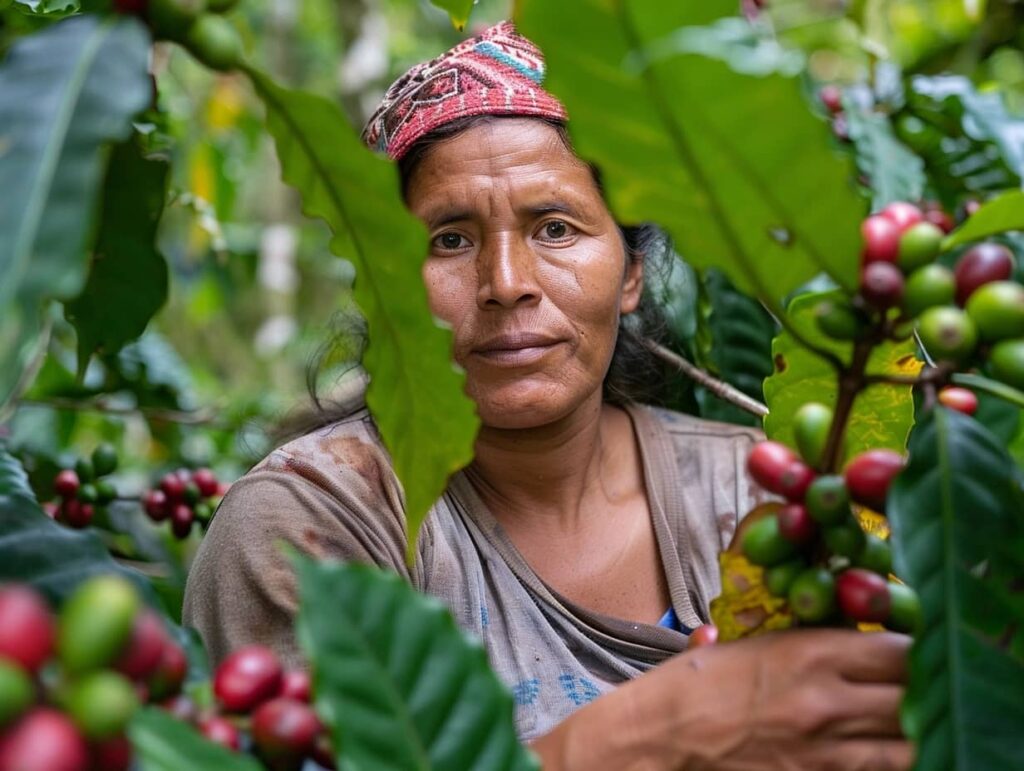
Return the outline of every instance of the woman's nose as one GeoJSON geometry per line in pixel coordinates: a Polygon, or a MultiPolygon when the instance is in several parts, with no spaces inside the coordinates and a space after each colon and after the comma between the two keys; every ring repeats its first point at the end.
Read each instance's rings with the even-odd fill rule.
{"type": "Polygon", "coordinates": [[[536,256],[522,238],[514,235],[503,235],[498,238],[493,238],[483,245],[477,259],[478,281],[478,305],[481,309],[508,308],[540,301],[541,291],[536,276],[536,256]]]}

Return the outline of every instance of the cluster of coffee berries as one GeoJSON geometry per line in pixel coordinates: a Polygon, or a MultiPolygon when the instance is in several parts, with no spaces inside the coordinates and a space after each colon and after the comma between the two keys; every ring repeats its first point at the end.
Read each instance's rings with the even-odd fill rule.
{"type": "Polygon", "coordinates": [[[170,40],[181,44],[201,62],[213,69],[223,71],[234,69],[242,60],[243,48],[241,40],[234,26],[220,15],[229,11],[237,4],[237,0],[114,0],[113,7],[118,13],[137,16],[147,23],[156,39],[170,40]]]}
{"type": "Polygon", "coordinates": [[[219,711],[200,716],[195,723],[206,737],[236,751],[244,746],[244,740],[269,769],[299,769],[307,758],[326,768],[334,769],[333,752],[329,735],[324,729],[311,705],[311,685],[309,676],[304,670],[286,670],[272,651],[260,645],[252,645],[235,650],[217,667],[213,681],[213,693],[219,711]]]}
{"type": "MultiPolygon", "coordinates": [[[[912,203],[895,202],[862,222],[863,259],[859,293],[847,302],[823,301],[816,310],[816,319],[823,332],[838,340],[861,340],[870,330],[873,321],[888,324],[895,338],[905,337],[915,331],[930,360],[960,369],[979,366],[994,378],[1024,390],[1024,286],[1014,280],[1014,257],[1008,248],[995,242],[978,243],[961,254],[952,269],[938,262],[945,228],[912,203]]],[[[963,395],[956,391],[948,403],[961,405],[963,395]]]]}
{"type": "Polygon", "coordinates": [[[828,84],[821,87],[818,92],[818,98],[830,117],[832,130],[837,139],[843,142],[848,142],[850,138],[848,124],[843,105],[841,88],[833,84],[828,84]]]}
{"type": "Polygon", "coordinates": [[[142,497],[142,505],[147,515],[155,522],[170,521],[172,533],[179,539],[187,538],[196,522],[205,529],[212,517],[220,498],[225,494],[227,487],[221,483],[210,469],[202,468],[192,471],[183,468],[163,475],[157,488],[146,491],[142,497]]]}
{"type": "Polygon", "coordinates": [[[127,580],[112,576],[100,576],[84,582],[68,599],[56,617],[35,590],[20,584],[0,586],[0,769],[29,771],[121,771],[132,766],[132,748],[124,729],[141,704],[171,698],[181,690],[188,666],[184,651],[170,637],[159,615],[141,605],[139,596],[127,580]]]}
{"type": "Polygon", "coordinates": [[[103,508],[117,497],[117,489],[106,477],[118,468],[118,457],[115,448],[108,443],[101,443],[93,451],[90,458],[80,457],[72,468],[62,469],[54,478],[53,484],[58,500],[44,504],[44,509],[48,515],[60,522],[74,528],[84,528],[90,525],[97,513],[102,514],[103,508]]]}
{"type": "Polygon", "coordinates": [[[888,578],[891,571],[891,549],[886,541],[863,530],[852,509],[855,503],[884,514],[888,486],[904,466],[904,458],[894,451],[878,449],[866,451],[854,457],[840,474],[818,473],[811,465],[819,463],[824,438],[832,419],[830,408],[814,402],[803,406],[796,416],[795,426],[801,455],[777,441],[762,441],[755,446],[748,459],[748,471],[761,487],[787,500],[744,528],[740,544],[745,558],[764,569],[764,584],[772,594],[786,598],[789,610],[799,624],[878,623],[896,631],[913,632],[919,623],[920,607],[913,590],[888,578]]]}

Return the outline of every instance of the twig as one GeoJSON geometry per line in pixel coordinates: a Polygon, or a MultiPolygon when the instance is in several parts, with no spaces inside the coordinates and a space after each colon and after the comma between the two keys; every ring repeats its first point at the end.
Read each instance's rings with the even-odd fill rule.
{"type": "Polygon", "coordinates": [[[211,425],[215,427],[230,428],[228,424],[217,420],[212,410],[185,411],[145,406],[121,407],[108,404],[104,399],[89,399],[81,400],[57,396],[43,399],[25,398],[19,400],[20,404],[32,405],[79,411],[94,411],[107,414],[120,415],[140,414],[149,418],[187,425],[211,425]]]}
{"type": "Polygon", "coordinates": [[[704,387],[715,396],[757,417],[763,417],[768,414],[768,408],[763,404],[725,382],[715,378],[676,353],[652,340],[645,338],[641,338],[641,342],[652,352],[664,361],[674,366],[692,380],[704,387]]]}

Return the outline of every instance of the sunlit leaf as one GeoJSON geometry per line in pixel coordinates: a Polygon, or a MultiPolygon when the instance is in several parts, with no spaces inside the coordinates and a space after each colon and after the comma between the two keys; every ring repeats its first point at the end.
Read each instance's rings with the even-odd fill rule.
{"type": "MultiPolygon", "coordinates": [[[[833,408],[838,397],[838,377],[830,365],[801,346],[785,330],[775,338],[773,346],[774,373],[764,382],[764,393],[770,411],[763,424],[768,437],[795,447],[793,419],[797,410],[806,402],[821,402],[833,408]]],[[[911,387],[907,385],[875,384],[857,396],[847,428],[845,446],[847,458],[871,448],[903,449],[913,421],[914,408],[911,387]]],[[[832,340],[818,330],[814,318],[814,308],[821,300],[843,296],[836,290],[831,292],[800,295],[790,304],[789,313],[792,324],[812,342],[834,352],[847,362],[851,358],[852,344],[832,340]]],[[[874,374],[913,375],[920,371],[921,363],[915,357],[915,346],[912,340],[899,343],[886,343],[875,348],[868,363],[868,372],[874,374]]]]}
{"type": "MultiPolygon", "coordinates": [[[[942,245],[945,251],[960,245],[985,238],[1008,230],[1024,230],[1024,191],[1011,191],[997,197],[984,204],[960,226],[947,237],[942,245]]],[[[1024,141],[1024,132],[1022,132],[1022,141],[1024,141]]]]}
{"type": "Polygon", "coordinates": [[[775,304],[792,289],[824,270],[843,286],[853,287],[856,276],[859,220],[864,208],[849,184],[849,165],[831,146],[827,124],[811,113],[793,73],[793,56],[759,39],[753,27],[740,18],[719,18],[736,13],[736,2],[664,3],[653,0],[607,3],[584,0],[523,0],[516,6],[519,29],[543,48],[550,69],[546,86],[565,102],[577,151],[601,167],[612,209],[621,222],[657,221],[670,231],[681,254],[695,267],[714,266],[723,269],[740,289],[775,304]],[[786,121],[764,121],[766,114],[786,115],[786,121]]]}
{"type": "Polygon", "coordinates": [[[326,220],[335,235],[331,245],[335,253],[352,261],[357,268],[354,295],[369,324],[369,344],[363,362],[372,376],[366,398],[405,491],[410,556],[422,518],[444,490],[449,476],[470,460],[477,427],[474,404],[463,394],[464,377],[451,363],[451,334],[434,323],[429,311],[420,271],[428,241],[425,227],[402,207],[396,166],[366,150],[336,104],[322,97],[281,88],[259,72],[249,72],[266,107],[268,128],[275,140],[284,179],[301,191],[305,213],[326,220]]]}

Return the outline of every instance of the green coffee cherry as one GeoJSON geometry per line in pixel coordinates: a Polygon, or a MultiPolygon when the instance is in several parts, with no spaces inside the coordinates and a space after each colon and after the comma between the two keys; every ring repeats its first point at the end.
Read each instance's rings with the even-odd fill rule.
{"type": "Polygon", "coordinates": [[[139,609],[140,601],[135,589],[126,579],[114,576],[100,576],[83,583],[68,599],[61,611],[58,623],[58,653],[64,667],[70,674],[79,674],[110,665],[123,650],[130,637],[135,616],[139,609]]]}
{"type": "Polygon", "coordinates": [[[35,691],[32,681],[26,671],[11,661],[5,658],[0,658],[0,730],[28,709],[34,701],[35,691]]]}
{"type": "Polygon", "coordinates": [[[838,475],[823,475],[816,478],[808,488],[805,499],[805,504],[812,518],[820,524],[828,526],[842,523],[848,519],[851,513],[849,496],[846,483],[843,477],[838,475]]]}
{"type": "Polygon", "coordinates": [[[865,546],[866,536],[862,528],[854,518],[850,517],[846,522],[828,527],[824,529],[824,538],[826,546],[832,554],[845,557],[852,560],[861,554],[865,546]]]}
{"type": "Polygon", "coordinates": [[[957,363],[964,361],[972,354],[977,343],[977,331],[974,323],[966,313],[952,306],[942,306],[927,309],[919,318],[918,331],[922,343],[930,355],[938,361],[951,361],[957,363]]]}
{"type": "Polygon", "coordinates": [[[788,593],[788,603],[791,611],[796,618],[807,623],[819,623],[826,620],[834,613],[836,605],[835,594],[835,580],[828,570],[821,568],[808,568],[802,572],[793,580],[788,593]]]}
{"type": "Polygon", "coordinates": [[[942,265],[933,263],[920,268],[911,273],[906,282],[903,299],[903,307],[909,316],[916,317],[929,308],[937,306],[950,305],[954,303],[956,288],[955,276],[951,270],[942,265]]]}
{"type": "Polygon", "coordinates": [[[1024,390],[1024,338],[1005,340],[994,345],[990,352],[989,361],[993,376],[1003,382],[1020,390],[1024,390]]]}
{"type": "Polygon", "coordinates": [[[778,564],[794,557],[798,552],[797,547],[781,535],[779,531],[777,517],[773,514],[764,517],[748,527],[743,534],[741,543],[743,553],[749,561],[756,565],[769,566],[778,564]]]}
{"type": "Polygon", "coordinates": [[[793,582],[800,573],[808,567],[802,558],[785,562],[765,570],[764,577],[764,584],[773,595],[781,597],[786,597],[793,582]]]}
{"type": "Polygon", "coordinates": [[[76,460],[75,467],[75,471],[79,479],[80,483],[84,484],[93,481],[95,477],[95,473],[91,462],[85,458],[80,458],[76,460]]]}
{"type": "Polygon", "coordinates": [[[797,412],[794,418],[794,426],[795,440],[801,455],[807,463],[813,467],[819,467],[823,456],[833,418],[833,410],[822,403],[810,402],[803,405],[797,412]]]}
{"type": "Polygon", "coordinates": [[[837,300],[823,300],[815,308],[815,320],[820,330],[830,338],[844,341],[857,340],[863,337],[868,325],[868,320],[863,314],[851,305],[837,300]]]}
{"type": "Polygon", "coordinates": [[[121,734],[139,707],[139,699],[131,682],[124,676],[115,672],[103,670],[85,676],[71,686],[64,701],[67,711],[74,722],[86,737],[92,739],[106,739],[121,734]]]}
{"type": "Polygon", "coordinates": [[[115,449],[110,443],[100,443],[93,451],[91,456],[92,462],[96,476],[101,477],[109,474],[116,470],[118,463],[118,457],[115,449]]]}
{"type": "Polygon", "coordinates": [[[894,631],[910,634],[918,634],[923,626],[923,614],[919,599],[915,591],[907,585],[891,581],[889,585],[891,606],[889,617],[885,623],[886,627],[894,631]]]}
{"type": "Polygon", "coordinates": [[[996,281],[982,285],[971,294],[966,306],[966,312],[975,324],[982,339],[988,341],[996,341],[1024,336],[1024,286],[1012,281],[996,281]]]}
{"type": "Polygon", "coordinates": [[[243,44],[235,27],[223,17],[204,13],[193,23],[185,34],[183,43],[194,57],[212,69],[220,71],[228,71],[234,69],[241,63],[243,56],[243,44]]]}
{"type": "Polygon", "coordinates": [[[866,569],[883,576],[888,576],[892,571],[892,559],[891,548],[887,541],[873,534],[866,534],[865,546],[853,561],[856,566],[866,569]]]}
{"type": "Polygon", "coordinates": [[[911,272],[931,262],[938,256],[944,235],[943,231],[933,223],[925,221],[914,224],[903,233],[899,242],[898,266],[905,272],[911,272]]]}

